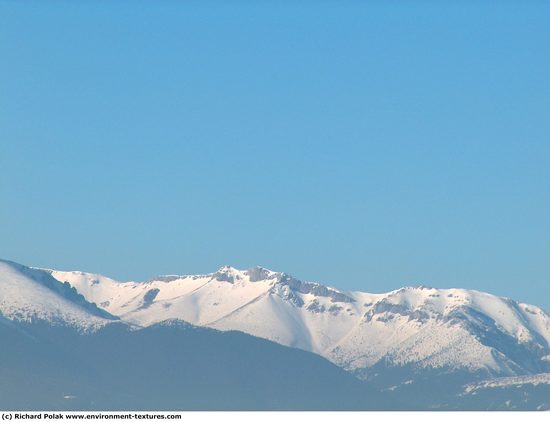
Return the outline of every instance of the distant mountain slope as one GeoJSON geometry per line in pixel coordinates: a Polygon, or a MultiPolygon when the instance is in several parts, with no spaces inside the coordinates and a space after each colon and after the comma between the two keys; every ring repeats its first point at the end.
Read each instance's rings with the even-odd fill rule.
{"type": "Polygon", "coordinates": [[[405,288],[383,294],[347,292],[313,283],[302,282],[289,275],[257,267],[242,271],[227,266],[211,274],[192,276],[162,276],[146,282],[120,282],[95,274],[36,269],[5,261],[0,261],[0,409],[313,409],[503,409],[548,409],[550,362],[550,318],[542,309],[477,291],[459,289],[405,288]]]}
{"type": "Polygon", "coordinates": [[[36,321],[46,321],[51,324],[58,325],[68,325],[84,330],[94,330],[120,319],[99,308],[93,303],[89,302],[73,287],[66,283],[60,282],[46,272],[36,269],[32,269],[10,261],[0,260],[0,314],[11,320],[31,322],[36,321]]]}
{"type": "Polygon", "coordinates": [[[257,410],[362,410],[390,408],[382,395],[344,371],[317,355],[283,346],[238,332],[223,332],[190,326],[184,323],[169,321],[138,330],[119,324],[107,325],[91,334],[83,334],[67,326],[51,326],[44,322],[30,323],[11,321],[0,317],[0,336],[3,346],[0,350],[0,410],[11,410],[257,410]]]}
{"type": "Polygon", "coordinates": [[[209,410],[222,409],[339,410],[349,409],[360,410],[389,407],[383,395],[323,358],[314,354],[290,348],[239,332],[225,332],[192,326],[179,320],[168,320],[142,328],[122,321],[88,301],[67,283],[58,282],[48,271],[33,269],[7,261],[0,262],[0,410],[140,409],[177,410],[196,409],[209,410]]]}
{"type": "Polygon", "coordinates": [[[118,282],[102,276],[78,272],[51,271],[52,275],[59,280],[68,282],[89,300],[126,321],[144,326],[174,318],[222,330],[238,330],[322,355],[338,365],[365,378],[386,368],[396,367],[450,371],[467,371],[480,377],[529,374],[550,371],[550,318],[542,309],[478,291],[460,289],[404,288],[384,294],[372,294],[360,292],[346,292],[314,283],[302,282],[285,273],[275,272],[258,267],[242,271],[226,266],[211,274],[188,276],[162,276],[146,282],[118,282]]]}
{"type": "Polygon", "coordinates": [[[458,406],[467,407],[471,409],[510,410],[543,410],[550,411],[550,373],[526,376],[497,378],[466,385],[463,394],[461,394],[458,406]]]}

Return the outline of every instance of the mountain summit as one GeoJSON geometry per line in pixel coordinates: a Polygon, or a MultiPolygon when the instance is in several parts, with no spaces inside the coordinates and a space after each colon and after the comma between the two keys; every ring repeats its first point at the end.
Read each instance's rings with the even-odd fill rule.
{"type": "MultiPolygon", "coordinates": [[[[13,368],[27,366],[33,349],[27,341],[40,341],[61,370],[70,361],[75,373],[86,369],[93,360],[67,354],[63,344],[82,345],[83,350],[96,350],[95,357],[107,352],[105,363],[110,361],[109,344],[118,339],[117,350],[125,350],[130,342],[136,350],[147,350],[146,356],[170,356],[175,341],[182,350],[190,350],[192,343],[207,349],[212,338],[220,348],[229,338],[226,352],[235,357],[238,367],[247,367],[238,352],[245,343],[265,348],[275,361],[264,355],[262,362],[270,362],[269,376],[280,373],[275,362],[295,362],[294,352],[304,353],[304,365],[319,365],[320,376],[328,382],[335,376],[355,391],[353,401],[343,408],[375,408],[375,403],[361,404],[364,391],[372,398],[379,393],[407,408],[471,409],[482,408],[550,409],[547,398],[550,385],[550,317],[540,308],[475,290],[408,287],[380,294],[342,290],[316,283],[301,281],[289,274],[258,267],[241,270],[226,265],[214,272],[200,275],[164,275],[142,282],[122,282],[98,274],[31,268],[7,261],[0,261],[0,326],[12,347],[4,350],[5,358],[0,368],[11,380],[13,368]],[[322,356],[339,367],[336,372],[322,356]],[[283,345],[299,350],[288,352],[283,345]]],[[[292,364],[286,368],[289,374],[300,374],[305,369],[292,364]]],[[[290,408],[290,398],[284,404],[269,404],[275,408],[290,408]]],[[[212,365],[206,360],[197,365],[205,370],[212,365]]],[[[48,369],[38,359],[36,371],[48,369]]],[[[98,368],[91,371],[104,377],[105,371],[98,368]]],[[[291,408],[308,408],[303,404],[293,403],[291,408]]],[[[54,379],[58,376],[50,371],[44,377],[54,379]]],[[[96,393],[86,392],[86,397],[94,397],[96,393]]],[[[238,383],[246,383],[240,374],[238,383]]],[[[171,403],[180,403],[175,395],[171,403]]],[[[216,383],[216,377],[212,375],[210,381],[216,383]]]]}
{"type": "Polygon", "coordinates": [[[550,371],[550,317],[540,308],[478,291],[461,289],[437,289],[429,287],[407,287],[381,294],[345,291],[315,283],[301,281],[288,274],[259,267],[241,270],[225,265],[215,272],[203,275],[161,276],[145,282],[120,282],[98,275],[79,272],[49,271],[60,282],[68,282],[89,301],[97,304],[105,311],[133,324],[147,326],[169,319],[178,319],[194,324],[224,331],[237,330],[286,345],[317,353],[362,378],[368,378],[382,367],[408,367],[420,370],[428,368],[450,372],[461,371],[490,375],[514,376],[550,371]]]}

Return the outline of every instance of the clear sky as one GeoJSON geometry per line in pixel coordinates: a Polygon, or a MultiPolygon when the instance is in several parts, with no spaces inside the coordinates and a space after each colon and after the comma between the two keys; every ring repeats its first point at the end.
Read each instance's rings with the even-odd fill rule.
{"type": "Polygon", "coordinates": [[[550,308],[550,2],[546,1],[161,1],[0,1],[0,257],[29,265],[100,272],[121,279],[145,279],[161,273],[208,273],[227,263],[240,268],[260,265],[345,289],[378,292],[416,284],[480,289],[550,308]]]}

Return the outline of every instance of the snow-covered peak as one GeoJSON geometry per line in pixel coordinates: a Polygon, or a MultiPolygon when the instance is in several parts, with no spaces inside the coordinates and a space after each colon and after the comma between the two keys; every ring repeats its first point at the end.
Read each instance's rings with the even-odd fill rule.
{"type": "Polygon", "coordinates": [[[10,261],[0,260],[0,314],[9,319],[26,322],[44,321],[54,325],[65,325],[74,327],[84,331],[96,329],[118,319],[104,310],[97,307],[95,303],[89,302],[68,283],[61,283],[46,271],[27,267],[10,261]]]}
{"type": "Polygon", "coordinates": [[[252,267],[245,270],[238,269],[229,265],[224,265],[214,272],[200,275],[178,275],[174,274],[157,276],[150,279],[146,282],[156,282],[154,281],[171,282],[177,280],[193,279],[204,278],[215,279],[219,281],[228,281],[232,282],[237,281],[247,281],[252,282],[273,279],[276,274],[280,274],[263,267],[259,266],[252,267]]]}
{"type": "Polygon", "coordinates": [[[253,282],[270,281],[280,279],[283,273],[276,272],[261,266],[257,266],[242,270],[236,268],[228,265],[227,264],[211,275],[216,281],[227,281],[231,283],[240,282],[253,282]]]}
{"type": "Polygon", "coordinates": [[[348,292],[317,283],[301,281],[287,273],[256,267],[241,270],[230,266],[223,266],[213,273],[198,275],[173,275],[157,277],[147,282],[118,282],[105,277],[75,272],[51,272],[59,280],[68,282],[87,298],[109,312],[137,325],[146,326],[172,319],[179,319],[193,324],[224,330],[237,330],[320,354],[348,370],[359,371],[382,362],[398,365],[462,368],[474,371],[481,370],[510,375],[550,368],[550,318],[542,309],[479,291],[462,289],[440,289],[424,286],[406,287],[385,293],[348,292]]]}
{"type": "MultiPolygon", "coordinates": [[[[378,314],[382,314],[388,311],[403,315],[407,315],[412,319],[428,319],[455,320],[459,318],[464,318],[464,312],[476,312],[492,319],[497,327],[507,334],[515,337],[522,342],[533,340],[527,322],[537,316],[543,319],[548,317],[543,310],[535,306],[520,304],[510,299],[475,290],[457,289],[439,289],[421,286],[419,287],[405,287],[384,295],[366,307],[368,311],[365,316],[371,318],[378,314]]],[[[550,343],[547,327],[540,327],[544,333],[546,340],[550,343]]]]}
{"type": "Polygon", "coordinates": [[[370,377],[370,371],[381,366],[416,368],[441,368],[445,371],[464,370],[511,376],[550,372],[550,316],[540,308],[475,290],[457,289],[439,289],[425,286],[405,287],[385,293],[350,292],[312,282],[302,281],[285,272],[278,272],[259,266],[241,270],[230,266],[224,266],[212,273],[196,275],[164,275],[145,281],[119,281],[98,274],[38,269],[0,260],[0,315],[9,319],[31,322],[36,320],[76,327],[81,330],[94,330],[112,322],[117,317],[126,323],[144,327],[160,323],[185,323],[222,330],[238,330],[283,344],[317,353],[361,377],[370,377]]]}
{"type": "MultiPolygon", "coordinates": [[[[259,266],[252,267],[244,270],[238,269],[229,265],[224,265],[215,272],[202,275],[168,275],[158,276],[148,280],[147,284],[151,285],[160,282],[164,283],[187,282],[196,282],[197,280],[223,282],[246,288],[249,283],[257,283],[262,284],[267,287],[271,287],[273,292],[282,292],[289,291],[288,298],[292,300],[293,293],[308,294],[321,297],[327,297],[334,302],[352,302],[355,300],[346,293],[332,287],[328,287],[318,283],[301,281],[287,273],[283,272],[278,272],[259,266]]],[[[112,284],[118,282],[93,274],[83,274],[81,279],[94,280],[94,282],[99,284],[103,283],[112,284]]],[[[59,279],[78,282],[74,280],[74,275],[80,275],[83,273],[75,272],[68,273],[60,272],[55,272],[59,279]]],[[[128,282],[135,286],[140,282],[128,282]]]]}
{"type": "Polygon", "coordinates": [[[279,273],[263,267],[259,266],[255,266],[247,269],[243,272],[248,276],[250,282],[253,282],[265,280],[270,280],[276,277],[279,273]]]}
{"type": "Polygon", "coordinates": [[[246,278],[244,272],[237,269],[228,265],[220,267],[217,272],[213,273],[212,277],[218,281],[223,281],[227,282],[232,283],[239,281],[245,281],[246,278]]]}

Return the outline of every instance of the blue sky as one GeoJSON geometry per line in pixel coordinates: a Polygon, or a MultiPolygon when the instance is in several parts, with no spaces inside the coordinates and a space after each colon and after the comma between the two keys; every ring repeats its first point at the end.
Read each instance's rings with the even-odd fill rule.
{"type": "Polygon", "coordinates": [[[330,1],[312,2],[41,1],[31,2],[0,1],[0,256],[29,265],[95,271],[123,279],[145,279],[156,274],[210,272],[225,264],[243,268],[258,264],[346,289],[377,292],[415,284],[477,288],[550,308],[550,7],[549,1],[373,2],[330,1]]]}

